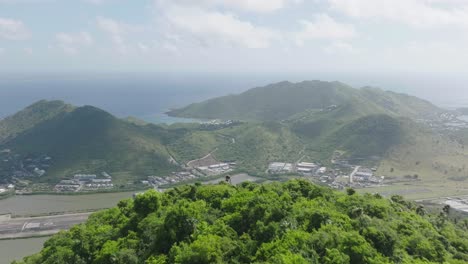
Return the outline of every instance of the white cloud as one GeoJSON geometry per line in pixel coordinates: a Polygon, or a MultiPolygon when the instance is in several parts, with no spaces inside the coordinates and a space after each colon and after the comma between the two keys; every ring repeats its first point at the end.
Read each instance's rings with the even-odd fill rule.
{"type": "Polygon", "coordinates": [[[65,52],[71,54],[76,54],[80,48],[85,47],[91,46],[92,45],[94,41],[92,37],[88,32],[82,31],[83,32],[75,33],[60,33],[56,34],[55,38],[57,42],[58,47],[64,51],[65,52]]]}
{"type": "Polygon", "coordinates": [[[6,18],[1,18],[0,16],[0,39],[13,40],[21,40],[26,39],[30,37],[30,33],[22,21],[6,18]]]}
{"type": "Polygon", "coordinates": [[[218,0],[219,4],[222,4],[226,6],[245,10],[249,11],[260,12],[272,12],[284,8],[289,4],[303,2],[300,0],[218,0]]]}
{"type": "Polygon", "coordinates": [[[314,21],[303,20],[299,22],[303,25],[303,29],[295,34],[295,40],[297,45],[302,46],[305,42],[309,40],[320,39],[345,39],[354,37],[357,34],[352,24],[346,24],[337,22],[332,18],[326,14],[320,14],[316,15],[314,21]]]}
{"type": "Polygon", "coordinates": [[[0,55],[2,55],[5,51],[5,49],[0,47],[0,55]]]}
{"type": "Polygon", "coordinates": [[[356,52],[354,48],[351,44],[344,42],[333,42],[328,46],[324,48],[325,53],[332,54],[353,53],[355,53],[356,52]]]}
{"type": "Polygon", "coordinates": [[[132,25],[125,23],[109,18],[101,17],[97,17],[97,25],[100,30],[104,32],[110,36],[113,43],[116,51],[123,54],[128,53],[129,49],[126,42],[126,36],[133,32],[138,32],[143,31],[142,27],[132,25]]]}
{"type": "Polygon", "coordinates": [[[157,0],[156,2],[163,5],[166,4],[172,4],[188,6],[193,7],[219,7],[232,8],[240,10],[252,12],[267,13],[276,11],[284,8],[289,5],[301,3],[304,0],[157,0]]]}
{"type": "Polygon", "coordinates": [[[415,28],[431,28],[443,26],[457,26],[468,27],[468,1],[464,1],[448,0],[444,1],[438,0],[351,0],[327,0],[333,9],[341,12],[351,17],[362,18],[383,19],[406,24],[415,28]]]}
{"type": "Polygon", "coordinates": [[[264,48],[269,47],[272,41],[280,36],[271,29],[254,25],[250,22],[241,20],[234,14],[208,10],[195,7],[179,6],[173,6],[167,10],[166,17],[172,27],[185,33],[190,35],[200,42],[209,45],[219,42],[232,45],[236,45],[249,48],[264,48]]]}

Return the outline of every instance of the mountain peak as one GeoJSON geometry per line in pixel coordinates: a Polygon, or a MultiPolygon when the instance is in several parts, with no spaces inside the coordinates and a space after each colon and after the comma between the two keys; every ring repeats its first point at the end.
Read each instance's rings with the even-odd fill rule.
{"type": "Polygon", "coordinates": [[[173,110],[169,114],[174,116],[198,118],[229,119],[264,121],[276,121],[288,119],[305,111],[325,109],[331,106],[344,105],[355,105],[360,115],[378,113],[404,115],[413,117],[423,115],[428,111],[432,112],[438,108],[421,99],[383,91],[377,88],[365,87],[360,90],[338,81],[331,82],[316,80],[309,80],[295,83],[285,81],[251,89],[241,94],[211,99],[207,101],[190,105],[184,108],[173,110]],[[400,112],[391,107],[404,106],[400,112]]]}

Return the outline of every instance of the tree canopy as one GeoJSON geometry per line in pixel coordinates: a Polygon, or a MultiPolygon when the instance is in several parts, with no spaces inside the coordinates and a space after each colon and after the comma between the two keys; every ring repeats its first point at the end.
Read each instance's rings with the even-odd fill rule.
{"type": "Polygon", "coordinates": [[[184,186],[162,193],[152,190],[120,202],[117,207],[92,214],[86,223],[75,226],[68,231],[58,233],[45,242],[42,251],[17,263],[26,264],[42,263],[46,264],[65,263],[73,264],[92,263],[114,264],[214,263],[411,263],[468,263],[468,221],[451,222],[447,217],[445,210],[436,215],[426,213],[421,207],[398,196],[387,199],[379,195],[336,192],[328,188],[318,186],[303,180],[293,180],[285,183],[256,184],[247,182],[237,186],[227,184],[184,186]]]}

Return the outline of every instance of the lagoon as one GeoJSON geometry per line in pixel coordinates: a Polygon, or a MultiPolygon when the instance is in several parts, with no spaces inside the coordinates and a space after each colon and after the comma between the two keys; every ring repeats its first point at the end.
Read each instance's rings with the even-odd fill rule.
{"type": "Polygon", "coordinates": [[[0,240],[0,264],[8,264],[15,260],[20,260],[24,257],[39,252],[42,248],[44,242],[50,237],[39,237],[37,238],[20,239],[10,240],[0,240]]]}

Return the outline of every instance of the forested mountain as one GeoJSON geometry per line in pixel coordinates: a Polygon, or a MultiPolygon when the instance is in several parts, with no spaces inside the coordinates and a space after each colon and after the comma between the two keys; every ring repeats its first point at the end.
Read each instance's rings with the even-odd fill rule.
{"type": "MultiPolygon", "coordinates": [[[[57,182],[57,178],[69,176],[77,172],[114,172],[126,179],[131,178],[135,179],[139,177],[143,178],[154,173],[168,173],[175,168],[169,161],[170,157],[166,149],[165,144],[169,135],[166,129],[153,125],[138,125],[119,119],[104,111],[91,106],[73,107],[54,101],[50,102],[41,101],[10,117],[1,122],[4,131],[14,131],[0,145],[2,149],[10,149],[16,153],[26,156],[31,156],[47,155],[53,158],[52,165],[45,176],[39,180],[44,181],[57,182]]],[[[169,136],[177,137],[179,135],[175,132],[169,136]]]]}
{"type": "Polygon", "coordinates": [[[150,191],[119,203],[117,207],[93,214],[86,223],[74,227],[69,231],[59,233],[46,242],[42,251],[17,263],[27,264],[96,263],[154,264],[173,263],[322,263],[358,264],[365,263],[444,263],[459,264],[468,262],[468,219],[455,223],[449,220],[450,208],[445,206],[439,214],[428,214],[422,206],[404,200],[398,196],[392,196],[389,200],[378,195],[357,195],[351,188],[345,193],[314,185],[309,182],[295,180],[284,183],[275,183],[260,185],[249,183],[233,186],[226,184],[202,186],[183,186],[164,193],[150,191]]]}
{"type": "Polygon", "coordinates": [[[15,114],[4,119],[0,120],[0,143],[1,143],[9,138],[12,138],[21,133],[29,129],[42,122],[53,118],[61,114],[72,111],[74,107],[65,103],[61,101],[50,101],[42,100],[31,105],[22,110],[15,114]]]}
{"type": "MultiPolygon", "coordinates": [[[[119,119],[100,109],[91,106],[75,107],[59,101],[41,101],[32,105],[12,116],[0,121],[0,150],[9,149],[24,156],[33,155],[47,155],[53,157],[53,161],[45,176],[32,180],[53,183],[77,173],[94,173],[104,171],[114,174],[117,180],[132,181],[144,179],[149,175],[159,175],[164,176],[178,168],[168,160],[174,158],[180,165],[211,153],[220,161],[236,161],[240,171],[256,174],[264,174],[269,163],[274,161],[295,162],[303,157],[327,165],[336,151],[341,153],[343,159],[349,158],[372,159],[375,167],[379,167],[381,161],[387,161],[389,168],[378,172],[387,175],[389,170],[398,171],[398,176],[420,174],[419,170],[436,177],[450,173],[458,177],[466,173],[459,161],[465,154],[465,149],[448,136],[435,134],[428,128],[416,122],[416,118],[428,118],[439,115],[443,111],[426,101],[410,96],[367,87],[360,89],[355,89],[338,82],[307,81],[299,83],[284,82],[250,90],[240,95],[228,96],[189,106],[171,114],[207,117],[237,118],[249,121],[207,129],[199,124],[160,126],[130,119],[119,119]],[[410,163],[417,163],[422,165],[415,169],[410,163]],[[421,156],[410,155],[410,153],[426,153],[421,156]],[[435,147],[441,151],[426,151],[435,147]],[[434,170],[436,161],[438,170],[434,170]]],[[[7,177],[11,174],[8,168],[2,170],[0,165],[0,177],[7,177]]]]}
{"type": "Polygon", "coordinates": [[[386,92],[376,88],[367,87],[360,89],[355,89],[345,84],[339,82],[305,81],[300,83],[282,82],[252,89],[238,95],[232,95],[216,98],[199,103],[195,103],[183,108],[170,111],[170,115],[185,117],[231,119],[263,121],[278,121],[292,117],[305,111],[309,111],[309,115],[313,112],[320,112],[326,109],[343,108],[353,109],[353,114],[365,115],[378,113],[383,114],[413,117],[422,117],[440,112],[440,109],[428,102],[418,98],[392,92],[386,92]]]}

